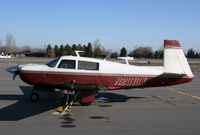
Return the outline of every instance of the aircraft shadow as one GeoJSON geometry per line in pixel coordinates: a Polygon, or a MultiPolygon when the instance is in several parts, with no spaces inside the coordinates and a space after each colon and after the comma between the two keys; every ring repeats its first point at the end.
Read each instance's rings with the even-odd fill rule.
{"type": "MultiPolygon", "coordinates": [[[[55,93],[43,91],[37,91],[37,92],[40,96],[40,100],[37,102],[31,102],[29,98],[31,91],[33,87],[31,86],[21,86],[19,87],[23,93],[23,95],[12,94],[8,95],[0,95],[0,101],[3,100],[11,100],[15,101],[16,99],[16,102],[0,109],[0,121],[16,121],[31,117],[47,111],[52,109],[56,109],[57,105],[57,101],[56,98],[55,93]]],[[[125,102],[129,99],[133,99],[132,98],[136,99],[141,98],[145,98],[143,97],[129,97],[124,95],[106,92],[104,93],[99,93],[96,97],[97,101],[100,98],[102,103],[111,102],[125,102]]],[[[64,99],[64,95],[61,99],[62,100],[62,104],[64,105],[65,97],[64,99]]],[[[78,104],[73,104],[76,106],[81,106],[78,104]]],[[[69,97],[72,98],[72,96],[69,97]]]]}
{"type": "MultiPolygon", "coordinates": [[[[42,100],[39,101],[34,103],[29,100],[29,98],[32,88],[31,86],[20,86],[20,88],[22,91],[24,95],[0,95],[0,100],[17,100],[16,103],[9,105],[1,109],[0,110],[0,121],[15,121],[19,120],[36,115],[49,110],[57,107],[56,100],[56,99],[51,97],[44,101],[42,96],[42,100]]],[[[40,96],[45,94],[47,95],[51,92],[38,92],[40,96]]],[[[49,97],[48,95],[47,97],[49,97]]]]}
{"type": "Polygon", "coordinates": [[[108,102],[125,102],[130,99],[142,99],[145,97],[131,97],[119,94],[107,92],[103,93],[98,93],[98,95],[96,97],[97,100],[101,100],[99,102],[107,103],[108,102]]]}

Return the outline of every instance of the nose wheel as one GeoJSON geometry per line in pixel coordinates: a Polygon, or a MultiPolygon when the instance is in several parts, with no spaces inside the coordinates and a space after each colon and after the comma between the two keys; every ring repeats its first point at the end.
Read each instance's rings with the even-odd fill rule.
{"type": "Polygon", "coordinates": [[[39,95],[37,93],[33,92],[32,94],[31,92],[30,99],[32,102],[35,102],[39,100],[39,95]]]}

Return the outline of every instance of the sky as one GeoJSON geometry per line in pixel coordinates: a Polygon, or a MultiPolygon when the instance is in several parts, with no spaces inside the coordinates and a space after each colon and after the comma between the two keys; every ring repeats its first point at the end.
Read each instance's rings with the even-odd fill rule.
{"type": "Polygon", "coordinates": [[[151,46],[154,50],[160,48],[163,44],[164,39],[179,40],[184,50],[191,48],[195,49],[196,51],[200,51],[200,0],[0,0],[0,38],[5,45],[5,39],[7,34],[10,33],[14,36],[17,46],[20,47],[27,45],[31,46],[33,48],[44,48],[45,45],[50,44],[53,46],[63,44],[86,44],[89,42],[93,42],[98,39],[105,48],[112,51],[119,50],[123,47],[127,48],[127,50],[133,50],[136,46],[147,45],[151,46]]]}

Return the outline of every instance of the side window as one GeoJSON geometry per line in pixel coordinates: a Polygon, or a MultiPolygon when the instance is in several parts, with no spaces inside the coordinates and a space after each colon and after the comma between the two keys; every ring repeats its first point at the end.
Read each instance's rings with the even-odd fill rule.
{"type": "Polygon", "coordinates": [[[75,69],[75,62],[76,64],[75,60],[61,60],[60,64],[59,64],[58,68],[72,69],[75,69]]]}
{"type": "Polygon", "coordinates": [[[99,63],[92,62],[82,61],[78,61],[78,69],[87,70],[99,70],[99,63]]]}

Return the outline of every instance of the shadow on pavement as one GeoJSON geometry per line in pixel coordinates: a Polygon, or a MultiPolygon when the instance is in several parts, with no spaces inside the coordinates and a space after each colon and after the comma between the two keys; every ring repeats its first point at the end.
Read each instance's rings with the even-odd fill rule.
{"type": "Polygon", "coordinates": [[[98,93],[98,95],[96,97],[97,100],[100,100],[98,101],[104,103],[111,102],[125,102],[130,99],[142,99],[145,97],[131,97],[119,94],[107,92],[103,93],[98,93]]]}
{"type": "MultiPolygon", "coordinates": [[[[0,100],[17,100],[16,103],[9,105],[1,109],[0,110],[0,121],[15,121],[30,117],[44,112],[55,108],[57,107],[56,100],[56,99],[49,96],[47,97],[51,97],[47,100],[41,100],[37,102],[34,103],[29,100],[29,98],[32,88],[31,86],[20,86],[20,88],[22,91],[24,95],[0,95],[0,100]]],[[[51,92],[38,92],[38,94],[44,96],[45,94],[47,95],[51,92]]]]}
{"type": "MultiPolygon", "coordinates": [[[[55,94],[51,92],[41,91],[37,91],[37,92],[40,96],[40,100],[37,102],[31,102],[29,98],[30,95],[33,87],[31,86],[21,86],[19,87],[23,93],[23,95],[12,94],[8,95],[0,95],[0,101],[3,100],[11,100],[15,101],[16,99],[16,102],[5,107],[1,109],[0,110],[0,121],[15,121],[20,120],[34,116],[52,109],[55,109],[57,106],[57,102],[55,94]]],[[[106,92],[104,93],[99,93],[96,97],[97,101],[99,99],[101,103],[112,102],[125,102],[129,99],[133,98],[136,99],[141,98],[145,98],[143,97],[129,97],[124,95],[106,92]]],[[[63,96],[61,99],[64,105],[65,98],[63,96]]]]}

